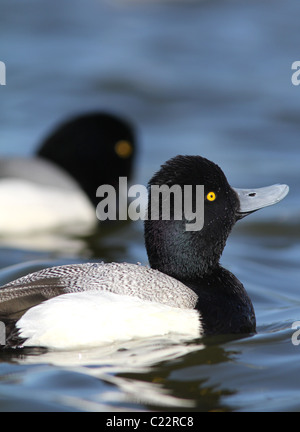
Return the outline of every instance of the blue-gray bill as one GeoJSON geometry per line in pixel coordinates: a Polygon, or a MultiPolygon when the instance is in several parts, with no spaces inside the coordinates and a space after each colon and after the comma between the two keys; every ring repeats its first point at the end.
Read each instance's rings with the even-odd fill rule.
{"type": "Polygon", "coordinates": [[[273,205],[279,202],[286,197],[289,191],[289,186],[282,184],[276,184],[271,186],[254,189],[241,189],[233,188],[237,194],[240,202],[240,207],[237,214],[237,219],[240,219],[262,208],[273,205]]]}

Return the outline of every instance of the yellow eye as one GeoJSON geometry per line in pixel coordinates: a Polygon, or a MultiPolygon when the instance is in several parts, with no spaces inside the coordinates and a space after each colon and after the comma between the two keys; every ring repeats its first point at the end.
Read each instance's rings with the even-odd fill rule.
{"type": "Polygon", "coordinates": [[[214,201],[216,198],[216,194],[213,192],[209,192],[207,195],[207,199],[210,201],[214,201]]]}
{"type": "Polygon", "coordinates": [[[131,154],[133,149],[132,146],[129,141],[123,140],[119,140],[115,145],[115,151],[118,156],[122,158],[128,158],[131,154]]]}

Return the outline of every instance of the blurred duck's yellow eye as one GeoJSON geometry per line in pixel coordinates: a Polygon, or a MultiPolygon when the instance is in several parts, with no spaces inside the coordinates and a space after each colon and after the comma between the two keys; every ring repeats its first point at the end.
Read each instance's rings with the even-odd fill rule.
{"type": "Polygon", "coordinates": [[[133,148],[132,150],[132,146],[129,141],[123,140],[119,140],[115,145],[115,151],[118,156],[122,158],[127,158],[131,155],[133,148]]]}
{"type": "Polygon", "coordinates": [[[207,200],[212,201],[214,201],[216,198],[216,194],[213,192],[209,192],[207,195],[207,200]]]}

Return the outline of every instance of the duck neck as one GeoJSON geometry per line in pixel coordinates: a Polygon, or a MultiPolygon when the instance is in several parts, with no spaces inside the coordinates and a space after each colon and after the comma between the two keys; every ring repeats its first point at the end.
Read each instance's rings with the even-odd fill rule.
{"type": "Polygon", "coordinates": [[[255,333],[256,329],[256,321],[254,309],[251,300],[242,284],[232,273],[220,266],[209,275],[205,275],[195,283],[183,282],[197,294],[198,300],[195,307],[200,313],[203,329],[206,335],[212,334],[255,333]]]}
{"type": "Polygon", "coordinates": [[[219,267],[219,260],[225,245],[226,239],[209,239],[212,241],[207,242],[205,233],[201,231],[197,232],[186,231],[183,227],[182,221],[165,221],[161,220],[157,221],[148,221],[145,221],[145,243],[151,267],[160,271],[181,281],[191,282],[196,281],[211,273],[214,269],[219,267]]]}

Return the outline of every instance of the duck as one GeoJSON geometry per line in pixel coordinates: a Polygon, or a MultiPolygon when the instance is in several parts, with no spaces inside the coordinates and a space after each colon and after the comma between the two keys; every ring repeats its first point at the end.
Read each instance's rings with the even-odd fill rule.
{"type": "Polygon", "coordinates": [[[221,168],[213,162],[201,156],[178,155],[164,163],[148,182],[148,207],[144,220],[144,235],[149,264],[92,262],[49,267],[24,276],[0,287],[0,319],[6,326],[6,342],[4,346],[21,348],[33,346],[56,350],[75,349],[125,341],[136,338],[176,336],[189,339],[202,338],[206,336],[224,334],[252,334],[256,332],[256,319],[253,304],[242,283],[228,270],[221,266],[220,259],[230,233],[236,222],[259,209],[278,203],[288,194],[289,187],[283,183],[256,189],[238,189],[230,186],[221,168]],[[163,200],[159,202],[158,217],[153,217],[150,211],[154,190],[163,185],[170,187],[178,184],[184,192],[184,186],[189,185],[193,188],[192,201],[193,209],[200,190],[204,219],[202,225],[192,230],[186,227],[191,222],[191,217],[182,210],[181,219],[171,208],[169,217],[163,217],[162,210],[163,200]]]}
{"type": "Polygon", "coordinates": [[[0,219],[0,237],[27,235],[34,233],[43,233],[72,227],[93,228],[99,225],[95,209],[99,199],[96,195],[97,188],[101,185],[106,184],[112,185],[117,191],[119,176],[131,177],[136,153],[136,132],[132,123],[118,115],[100,111],[96,111],[76,115],[58,124],[51,133],[43,139],[33,157],[5,157],[0,159],[0,200],[1,204],[0,219]]]}

